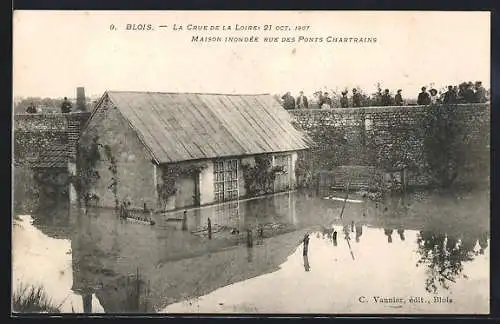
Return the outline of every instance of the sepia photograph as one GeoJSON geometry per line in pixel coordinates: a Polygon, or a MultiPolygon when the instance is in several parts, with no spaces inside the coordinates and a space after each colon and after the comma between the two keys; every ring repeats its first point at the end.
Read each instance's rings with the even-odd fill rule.
{"type": "Polygon", "coordinates": [[[443,314],[490,314],[490,11],[87,11],[15,10],[13,14],[12,191],[12,249],[11,314],[163,314],[168,315],[211,314],[402,315],[443,314]]]}

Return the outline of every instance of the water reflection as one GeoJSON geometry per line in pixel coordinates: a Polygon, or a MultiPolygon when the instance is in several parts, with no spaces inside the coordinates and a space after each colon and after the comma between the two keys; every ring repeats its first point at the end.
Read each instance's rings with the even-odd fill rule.
{"type": "Polygon", "coordinates": [[[397,232],[399,236],[401,241],[405,241],[405,237],[404,230],[403,228],[399,228],[397,231],[397,232]]]}
{"type": "Polygon", "coordinates": [[[487,247],[488,249],[488,245],[489,233],[487,232],[483,232],[483,234],[479,237],[478,241],[480,248],[479,254],[483,255],[487,247]]]}
{"type": "Polygon", "coordinates": [[[464,263],[473,261],[475,256],[479,254],[484,254],[484,249],[477,251],[475,248],[479,240],[483,240],[483,245],[487,247],[487,239],[484,245],[484,239],[489,234],[483,233],[479,238],[470,233],[465,233],[461,239],[457,239],[456,237],[447,235],[441,232],[420,231],[417,237],[418,251],[420,258],[417,263],[417,267],[423,265],[427,266],[427,272],[428,276],[425,282],[425,287],[428,292],[435,293],[438,289],[438,285],[445,289],[449,289],[451,283],[456,283],[456,279],[461,275],[464,268],[464,263]]]}
{"type": "Polygon", "coordinates": [[[137,272],[136,275],[131,275],[124,277],[122,276],[102,289],[99,290],[96,294],[99,299],[102,303],[107,312],[119,313],[136,312],[151,312],[152,310],[149,306],[148,302],[149,294],[149,289],[148,284],[141,279],[140,273],[137,272]]]}
{"type": "MultiPolygon", "coordinates": [[[[421,288],[429,293],[439,293],[440,289],[462,291],[463,287],[485,290],[485,286],[477,283],[471,288],[463,280],[481,278],[488,269],[481,265],[468,272],[464,270],[467,264],[479,264],[476,257],[488,254],[488,209],[481,206],[485,201],[474,196],[456,201],[437,195],[398,197],[378,203],[371,202],[346,204],[342,219],[338,218],[342,209],[342,201],[326,201],[318,197],[285,194],[262,199],[190,210],[184,215],[184,210],[164,215],[155,215],[156,226],[147,226],[118,219],[114,211],[91,209],[86,212],[64,204],[42,206],[33,213],[36,227],[49,237],[64,237],[71,242],[72,291],[80,295],[84,312],[92,312],[92,298],[97,298],[106,312],[153,312],[180,301],[205,296],[217,291],[227,289],[224,296],[230,299],[239,293],[238,283],[245,283],[249,287],[273,274],[289,283],[297,281],[303,291],[315,291],[314,283],[310,288],[299,273],[311,272],[310,262],[315,264],[314,279],[328,281],[338,289],[340,285],[347,295],[366,294],[379,284],[392,293],[417,294],[421,288]],[[470,211],[479,210],[478,217],[470,220],[470,211]],[[299,263],[293,268],[295,253],[298,253],[299,263]],[[208,222],[210,218],[212,236],[208,238],[208,222]],[[387,265],[381,264],[380,259],[387,260],[387,265]],[[415,281],[416,286],[407,286],[415,281]],[[263,278],[256,281],[249,278],[263,278]],[[344,287],[344,282],[352,283],[344,287]]],[[[317,303],[330,304],[326,290],[317,303]]],[[[295,312],[293,299],[289,306],[288,311],[295,312]]],[[[361,306],[350,311],[364,311],[361,306]]],[[[319,311],[314,305],[310,311],[319,311]]],[[[276,282],[276,288],[284,288],[276,282]]]]}
{"type": "Polygon", "coordinates": [[[388,243],[392,243],[392,235],[394,230],[390,228],[385,228],[384,231],[384,233],[387,237],[387,241],[388,243]]]}
{"type": "Polygon", "coordinates": [[[361,237],[363,233],[363,228],[362,224],[356,224],[356,228],[355,226],[356,232],[356,239],[355,237],[356,242],[359,242],[361,237]]]}
{"type": "Polygon", "coordinates": [[[253,262],[253,247],[247,247],[247,259],[249,263],[253,262]]]}
{"type": "Polygon", "coordinates": [[[72,270],[71,242],[55,230],[43,232],[33,226],[34,220],[28,216],[21,216],[14,221],[15,226],[13,232],[13,292],[19,287],[33,285],[37,287],[42,287],[54,304],[62,312],[84,312],[90,309],[94,312],[103,312],[103,309],[95,295],[90,290],[82,293],[71,290],[75,281],[72,270]]]}
{"type": "Polygon", "coordinates": [[[343,231],[345,240],[350,240],[350,235],[349,224],[345,224],[344,226],[343,224],[343,231]]]}
{"type": "Polygon", "coordinates": [[[309,259],[307,255],[303,255],[303,259],[304,267],[305,271],[308,272],[311,270],[309,263],[309,259]]]}

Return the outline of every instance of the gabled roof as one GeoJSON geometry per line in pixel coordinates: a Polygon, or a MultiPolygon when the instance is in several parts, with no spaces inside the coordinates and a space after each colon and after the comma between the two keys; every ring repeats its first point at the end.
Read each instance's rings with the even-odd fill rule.
{"type": "Polygon", "coordinates": [[[175,93],[107,91],[106,95],[128,121],[158,163],[167,163],[198,159],[204,159],[228,156],[236,156],[301,150],[308,148],[306,135],[294,128],[289,115],[272,96],[267,94],[257,95],[243,95],[175,93]]]}

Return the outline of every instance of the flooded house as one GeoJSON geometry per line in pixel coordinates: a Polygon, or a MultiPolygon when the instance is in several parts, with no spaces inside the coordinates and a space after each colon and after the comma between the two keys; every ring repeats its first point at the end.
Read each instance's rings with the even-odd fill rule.
{"type": "Polygon", "coordinates": [[[297,186],[297,180],[294,171],[299,152],[308,148],[308,137],[292,126],[290,116],[270,94],[254,95],[171,93],[120,91],[108,91],[98,101],[85,127],[79,142],[79,170],[81,177],[85,179],[79,190],[96,199],[96,205],[103,207],[116,207],[125,200],[130,202],[132,208],[145,208],[160,211],[168,211],[217,203],[290,190],[297,186]]]}

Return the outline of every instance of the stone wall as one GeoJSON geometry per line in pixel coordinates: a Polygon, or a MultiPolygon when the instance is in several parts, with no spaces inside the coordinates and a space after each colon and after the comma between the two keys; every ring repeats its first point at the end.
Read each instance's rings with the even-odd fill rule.
{"type": "Polygon", "coordinates": [[[440,155],[451,154],[450,160],[457,164],[458,175],[457,182],[466,183],[481,181],[486,182],[489,175],[490,104],[472,104],[448,106],[441,105],[429,106],[380,107],[295,110],[290,111],[294,125],[308,134],[314,143],[309,152],[302,158],[307,160],[313,173],[326,170],[335,170],[340,166],[374,166],[379,170],[390,172],[407,169],[409,185],[436,185],[436,163],[432,163],[434,155],[440,155]],[[447,143],[441,152],[435,148],[436,142],[447,143]]]}
{"type": "Polygon", "coordinates": [[[76,153],[76,145],[80,136],[82,128],[90,116],[90,113],[82,112],[77,113],[61,114],[20,114],[14,115],[14,160],[17,165],[27,165],[33,167],[63,167],[70,160],[74,160],[76,153]]]}
{"type": "Polygon", "coordinates": [[[38,197],[36,190],[36,182],[34,178],[34,172],[30,168],[21,166],[17,166],[13,168],[13,208],[15,213],[30,213],[34,208],[38,201],[38,197]]]}
{"type": "Polygon", "coordinates": [[[69,179],[68,166],[74,163],[76,155],[76,144],[80,136],[82,127],[88,119],[90,113],[71,113],[67,114],[14,114],[13,171],[14,206],[19,211],[30,212],[37,204],[39,200],[57,200],[59,194],[66,195],[68,191],[69,179]]]}

